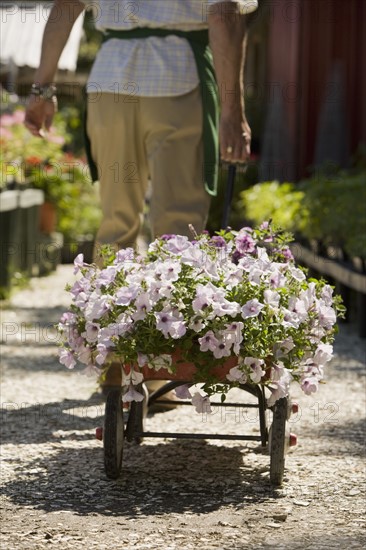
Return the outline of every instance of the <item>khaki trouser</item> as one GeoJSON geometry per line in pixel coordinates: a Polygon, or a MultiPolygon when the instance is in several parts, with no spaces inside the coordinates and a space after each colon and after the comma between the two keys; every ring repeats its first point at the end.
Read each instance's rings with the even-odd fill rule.
{"type": "Polygon", "coordinates": [[[101,202],[103,218],[97,237],[97,245],[112,244],[120,248],[134,245],[139,233],[148,179],[152,181],[152,192],[150,206],[150,225],[153,238],[165,233],[174,233],[192,236],[187,225],[192,224],[198,233],[204,229],[207,218],[210,200],[204,188],[203,174],[202,111],[200,92],[198,88],[182,96],[153,98],[149,97],[136,97],[111,93],[89,94],[87,129],[91,142],[91,151],[99,170],[101,202]]]}
{"type": "MultiPolygon", "coordinates": [[[[203,178],[202,108],[200,90],[196,89],[182,96],[151,98],[105,93],[88,95],[88,109],[87,130],[91,143],[91,151],[99,170],[101,203],[103,218],[97,235],[96,254],[100,245],[110,244],[120,248],[135,245],[139,233],[148,181],[151,178],[152,190],[150,206],[150,225],[153,238],[165,233],[174,233],[191,236],[188,224],[192,224],[198,233],[204,229],[208,214],[210,199],[204,187],[203,178]]],[[[120,385],[120,368],[114,363],[103,385],[120,385]]],[[[150,392],[160,387],[164,382],[148,382],[150,392]]]]}

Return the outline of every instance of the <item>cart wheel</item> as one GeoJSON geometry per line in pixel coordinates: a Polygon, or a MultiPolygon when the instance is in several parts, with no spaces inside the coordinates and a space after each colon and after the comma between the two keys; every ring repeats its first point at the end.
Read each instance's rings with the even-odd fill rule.
{"type": "Polygon", "coordinates": [[[143,435],[136,435],[144,432],[144,426],[148,408],[148,403],[149,395],[148,390],[145,384],[141,384],[136,386],[137,390],[144,395],[143,401],[139,402],[131,402],[128,420],[126,430],[126,437],[128,441],[134,441],[138,444],[141,444],[143,440],[143,435]]]}
{"type": "Polygon", "coordinates": [[[118,479],[121,470],[123,450],[124,428],[121,395],[121,389],[109,391],[106,403],[105,412],[105,418],[103,438],[104,448],[104,464],[107,477],[111,479],[118,479]]]}
{"type": "Polygon", "coordinates": [[[269,441],[270,463],[270,483],[276,486],[281,486],[283,481],[285,462],[286,427],[287,411],[288,406],[287,403],[287,398],[282,398],[275,403],[273,411],[273,421],[270,430],[269,441]]]}

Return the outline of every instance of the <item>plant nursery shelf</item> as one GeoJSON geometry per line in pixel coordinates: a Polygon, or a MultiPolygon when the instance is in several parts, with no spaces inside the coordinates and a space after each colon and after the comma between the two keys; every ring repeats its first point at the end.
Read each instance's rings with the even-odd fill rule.
{"type": "MultiPolygon", "coordinates": [[[[301,264],[305,265],[316,272],[333,279],[346,289],[350,289],[356,292],[357,296],[357,312],[359,337],[366,338],[366,275],[359,273],[336,261],[316,254],[299,243],[292,243],[291,250],[296,260],[301,264]]],[[[344,302],[348,308],[348,292],[341,292],[344,302]]]]}
{"type": "Polygon", "coordinates": [[[342,284],[362,294],[366,294],[366,275],[356,272],[331,259],[317,255],[312,251],[297,243],[291,245],[291,250],[298,262],[302,263],[318,272],[319,272],[338,281],[342,284]]]}

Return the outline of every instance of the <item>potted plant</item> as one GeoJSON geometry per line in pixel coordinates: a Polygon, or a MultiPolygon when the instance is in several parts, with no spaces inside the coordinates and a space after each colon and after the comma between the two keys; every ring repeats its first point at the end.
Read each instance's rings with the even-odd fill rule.
{"type": "Polygon", "coordinates": [[[173,377],[185,369],[194,382],[204,383],[202,389],[194,394],[193,399],[198,412],[213,393],[221,392],[223,401],[228,388],[245,383],[267,386],[270,405],[288,394],[290,381],[298,381],[306,395],[315,392],[323,378],[324,367],[332,356],[332,343],[336,328],[336,316],[343,313],[340,299],[333,296],[332,288],[323,281],[307,278],[305,270],[295,266],[288,245],[289,235],[275,230],[267,222],[255,229],[247,227],[237,231],[222,231],[212,237],[206,233],[195,235],[193,241],[181,235],[165,235],[151,243],[146,256],[140,256],[131,248],[114,252],[106,249],[104,268],[86,264],[81,255],[75,259],[75,270],[81,277],[69,288],[72,298],[71,309],[62,316],[59,328],[62,338],[59,361],[71,369],[78,362],[85,365],[88,372],[100,372],[112,353],[120,358],[123,369],[124,401],[142,400],[143,396],[135,389],[144,377],[173,377]]]}

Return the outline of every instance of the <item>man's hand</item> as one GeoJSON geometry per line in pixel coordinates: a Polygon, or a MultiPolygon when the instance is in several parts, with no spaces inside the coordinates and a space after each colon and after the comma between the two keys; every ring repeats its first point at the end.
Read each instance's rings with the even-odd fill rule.
{"type": "Polygon", "coordinates": [[[57,112],[57,100],[55,97],[51,100],[46,100],[35,95],[30,95],[28,101],[26,110],[24,123],[28,130],[35,136],[43,137],[43,128],[47,131],[50,129],[55,112],[57,112]]]}
{"type": "MultiPolygon", "coordinates": [[[[78,0],[55,0],[47,22],[43,36],[40,66],[36,71],[34,77],[34,82],[41,86],[48,85],[55,81],[55,76],[59,59],[75,22],[77,18],[85,8],[85,5],[78,0]]],[[[30,95],[26,110],[25,121],[25,125],[34,136],[42,136],[42,128],[49,130],[54,114],[57,110],[57,102],[55,97],[51,100],[42,98],[37,95],[30,95]]]]}
{"type": "Polygon", "coordinates": [[[244,107],[244,91],[243,72],[245,57],[245,50],[246,28],[245,15],[241,15],[236,2],[225,1],[213,5],[208,15],[209,35],[217,81],[219,89],[221,111],[219,133],[221,157],[223,161],[244,163],[248,161],[250,153],[251,132],[245,116],[244,107]]]}
{"type": "Polygon", "coordinates": [[[237,113],[237,117],[232,114],[221,113],[219,130],[220,154],[222,160],[229,162],[240,163],[244,163],[248,161],[250,154],[251,130],[245,118],[242,118],[241,113],[237,113]]]}

